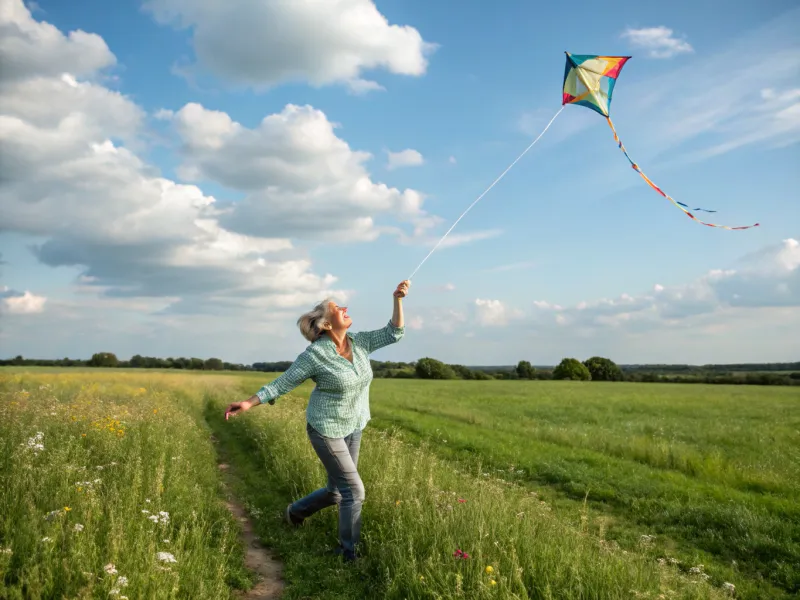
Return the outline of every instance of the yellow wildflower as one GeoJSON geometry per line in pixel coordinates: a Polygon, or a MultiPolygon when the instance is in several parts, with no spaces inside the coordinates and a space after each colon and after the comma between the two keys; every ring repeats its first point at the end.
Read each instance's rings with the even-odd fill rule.
{"type": "Polygon", "coordinates": [[[494,570],[492,566],[490,565],[485,568],[485,572],[488,574],[491,574],[494,570]]]}

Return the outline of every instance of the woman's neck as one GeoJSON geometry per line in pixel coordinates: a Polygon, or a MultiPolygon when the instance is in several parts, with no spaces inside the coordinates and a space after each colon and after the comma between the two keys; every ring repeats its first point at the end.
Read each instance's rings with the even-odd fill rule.
{"type": "Polygon", "coordinates": [[[331,330],[326,333],[334,343],[337,350],[344,353],[347,349],[348,344],[347,340],[346,331],[337,331],[331,330]]]}

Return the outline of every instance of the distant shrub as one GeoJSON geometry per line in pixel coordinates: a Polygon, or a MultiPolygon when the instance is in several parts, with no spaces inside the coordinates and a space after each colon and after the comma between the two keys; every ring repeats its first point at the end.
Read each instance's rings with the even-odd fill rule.
{"type": "Polygon", "coordinates": [[[591,381],[622,381],[624,378],[623,373],[620,367],[610,359],[598,356],[594,356],[583,362],[591,374],[591,381]]]}
{"type": "Polygon", "coordinates": [[[581,362],[574,358],[564,358],[553,371],[553,379],[562,380],[579,380],[586,381],[591,380],[591,374],[588,368],[581,362]]]}
{"type": "Polygon", "coordinates": [[[416,362],[415,369],[416,376],[422,379],[455,379],[457,376],[455,371],[448,365],[442,362],[432,358],[425,357],[416,362]]]}

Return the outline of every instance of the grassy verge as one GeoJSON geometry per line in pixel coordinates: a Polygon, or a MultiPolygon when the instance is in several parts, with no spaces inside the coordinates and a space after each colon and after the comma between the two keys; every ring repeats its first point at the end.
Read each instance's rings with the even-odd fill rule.
{"type": "Polygon", "coordinates": [[[793,459],[800,457],[800,396],[792,389],[620,384],[587,384],[560,382],[408,382],[376,381],[373,394],[374,426],[385,429],[401,427],[409,438],[425,444],[442,457],[456,460],[466,469],[481,463],[484,469],[543,493],[563,517],[579,523],[587,503],[592,510],[591,527],[629,549],[638,546],[643,535],[653,536],[648,552],[654,557],[676,557],[689,567],[702,563],[718,586],[727,580],[736,584],[739,598],[789,598],[800,592],[800,463],[793,459]]]}
{"type": "Polygon", "coordinates": [[[232,589],[249,587],[250,577],[243,568],[243,552],[238,541],[238,526],[220,500],[219,476],[208,430],[202,427],[202,387],[189,378],[94,371],[90,374],[24,373],[0,373],[0,597],[11,599],[68,598],[216,598],[232,598],[232,589]]]}
{"type": "Polygon", "coordinates": [[[284,560],[288,598],[316,598],[330,600],[348,598],[527,598],[722,598],[722,592],[710,585],[703,573],[685,576],[676,565],[651,559],[643,553],[624,551],[580,526],[574,527],[554,515],[549,504],[528,490],[480,473],[464,473],[425,449],[405,444],[399,436],[369,428],[365,435],[360,469],[367,488],[363,534],[365,555],[360,565],[348,566],[324,552],[336,544],[336,510],[330,509],[313,517],[298,531],[281,524],[281,512],[288,502],[321,486],[325,474],[304,433],[304,397],[287,396],[274,406],[263,406],[226,423],[221,415],[230,395],[209,393],[205,416],[238,476],[237,491],[251,511],[259,534],[284,560]],[[468,553],[468,559],[453,555],[459,550],[468,553]]]}

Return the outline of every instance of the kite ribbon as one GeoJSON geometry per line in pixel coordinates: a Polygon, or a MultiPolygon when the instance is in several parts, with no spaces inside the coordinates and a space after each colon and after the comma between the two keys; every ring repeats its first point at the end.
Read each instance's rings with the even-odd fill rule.
{"type": "MultiPolygon", "coordinates": [[[[709,223],[697,219],[690,211],[689,207],[685,204],[675,200],[664,192],[646,176],[628,154],[618,135],[610,118],[607,116],[607,121],[614,135],[614,139],[631,164],[632,168],[641,176],[648,185],[679,208],[690,218],[703,225],[731,230],[741,230],[759,226],[759,222],[748,226],[740,226],[734,227],[709,223]]],[[[716,212],[715,211],[699,208],[694,208],[693,211],[716,212]]]]}
{"type": "Polygon", "coordinates": [[[410,281],[420,268],[427,260],[455,227],[458,222],[496,185],[517,162],[533,147],[549,128],[556,118],[564,108],[563,104],[543,130],[534,140],[492,183],[459,217],[450,228],[431,250],[428,254],[415,269],[408,279],[410,281]]]}

